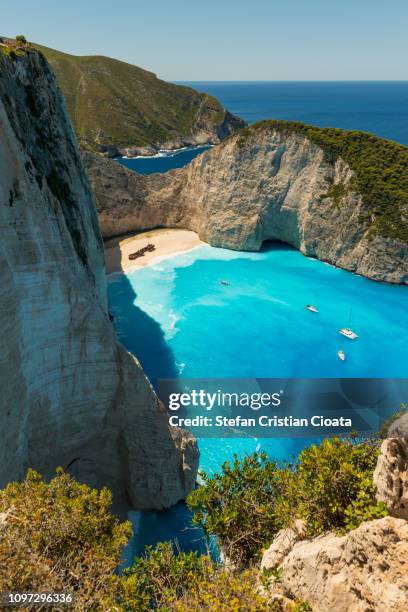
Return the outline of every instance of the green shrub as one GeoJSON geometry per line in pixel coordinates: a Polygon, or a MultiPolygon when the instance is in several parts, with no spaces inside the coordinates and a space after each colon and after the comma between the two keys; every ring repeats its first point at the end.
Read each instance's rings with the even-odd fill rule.
{"type": "Polygon", "coordinates": [[[120,593],[120,579],[116,572],[121,560],[121,550],[131,534],[129,523],[121,523],[110,513],[111,495],[107,489],[97,491],[76,482],[68,475],[59,470],[57,476],[47,484],[37,472],[29,470],[23,482],[10,484],[0,491],[0,513],[2,517],[0,524],[0,591],[12,590],[25,591],[70,591],[76,595],[75,610],[103,609],[106,601],[114,600],[120,593]]]}
{"type": "Polygon", "coordinates": [[[204,611],[209,612],[296,612],[295,604],[284,605],[279,602],[270,602],[267,597],[259,592],[257,571],[249,570],[236,574],[232,574],[221,569],[213,569],[203,579],[197,580],[179,601],[177,601],[173,609],[178,612],[204,611]]]}
{"type": "Polygon", "coordinates": [[[155,548],[147,547],[145,555],[137,559],[132,568],[126,571],[123,580],[123,594],[120,604],[122,609],[143,612],[153,609],[165,611],[190,612],[194,610],[212,612],[295,612],[303,610],[301,604],[291,603],[270,602],[267,595],[261,593],[258,573],[255,569],[236,573],[227,572],[222,566],[215,563],[207,556],[201,556],[194,552],[176,554],[171,542],[159,543],[155,548]]]}
{"type": "Polygon", "coordinates": [[[402,402],[398,411],[395,412],[390,418],[383,422],[379,431],[379,437],[382,439],[386,438],[388,434],[388,431],[391,426],[396,420],[405,415],[408,414],[408,403],[402,402]]]}
{"type": "Polygon", "coordinates": [[[123,589],[122,602],[125,607],[139,611],[159,608],[173,604],[189,590],[197,580],[203,580],[213,568],[213,564],[208,556],[202,556],[194,552],[185,553],[183,552],[175,553],[171,542],[163,542],[154,547],[146,547],[145,554],[137,559],[132,567],[124,572],[122,584],[123,589]]]}
{"type": "Polygon", "coordinates": [[[27,41],[25,36],[23,35],[17,35],[15,39],[18,46],[23,46],[27,45],[27,41]]]}
{"type": "Polygon", "coordinates": [[[283,488],[284,494],[279,498],[275,511],[281,522],[289,526],[296,517],[305,520],[307,536],[313,537],[329,530],[341,530],[355,528],[364,520],[387,515],[385,505],[376,503],[372,476],[376,465],[379,452],[378,440],[358,442],[348,439],[333,438],[323,440],[320,445],[313,445],[303,450],[295,466],[282,471],[282,479],[285,483],[283,488]]]}
{"type": "Polygon", "coordinates": [[[10,45],[3,45],[0,47],[2,54],[12,60],[16,59],[17,55],[15,49],[10,45]]]}
{"type": "Polygon", "coordinates": [[[232,464],[228,462],[224,463],[220,473],[211,477],[201,471],[203,485],[188,495],[187,502],[190,509],[194,511],[193,523],[201,527],[207,535],[216,535],[223,551],[234,564],[240,566],[257,556],[265,545],[269,544],[281,526],[281,522],[277,520],[274,511],[276,500],[280,493],[281,481],[280,472],[275,462],[268,460],[266,453],[256,453],[241,460],[236,455],[232,464]]]}
{"type": "Polygon", "coordinates": [[[263,453],[256,453],[242,460],[235,457],[233,464],[225,463],[220,473],[210,477],[203,473],[203,485],[188,495],[187,503],[194,514],[193,522],[202,527],[206,535],[216,535],[224,553],[238,567],[258,558],[264,547],[269,545],[280,528],[291,526],[294,520],[299,518],[305,520],[307,536],[312,537],[331,530],[343,531],[355,528],[363,521],[381,517],[388,514],[384,504],[376,502],[372,478],[379,452],[379,441],[357,441],[350,439],[325,439],[318,445],[313,445],[303,450],[295,464],[279,467],[263,453]]]}

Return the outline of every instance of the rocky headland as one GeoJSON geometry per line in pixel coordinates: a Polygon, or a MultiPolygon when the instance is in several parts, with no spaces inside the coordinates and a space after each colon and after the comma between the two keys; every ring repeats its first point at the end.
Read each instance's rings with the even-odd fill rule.
{"type": "Polygon", "coordinates": [[[200,145],[217,143],[245,126],[246,122],[230,113],[213,97],[188,87],[165,82],[152,73],[141,68],[109,57],[99,56],[75,56],[42,46],[36,45],[51,64],[66,102],[81,147],[87,150],[97,151],[109,157],[124,156],[131,157],[143,155],[150,156],[161,150],[171,150],[200,145]]]}
{"type": "Polygon", "coordinates": [[[2,384],[0,403],[0,486],[23,477],[30,466],[49,478],[60,465],[81,480],[98,487],[106,485],[112,489],[116,503],[142,509],[163,509],[182,499],[194,485],[199,454],[194,440],[187,432],[169,428],[166,414],[138,362],[118,342],[108,315],[102,241],[93,197],[67,113],[54,76],[43,56],[31,49],[15,50],[3,46],[0,50],[0,220],[2,231],[0,250],[1,285],[0,290],[0,377],[2,384]]]}
{"type": "Polygon", "coordinates": [[[406,147],[359,132],[345,132],[341,130],[311,128],[302,124],[270,121],[254,125],[236,134],[194,159],[188,166],[162,174],[143,176],[131,171],[115,162],[88,153],[84,153],[84,162],[95,193],[103,238],[160,227],[191,229],[204,241],[214,246],[240,250],[259,250],[266,240],[279,240],[293,246],[305,254],[375,280],[403,284],[408,282],[408,151],[406,147]]]}

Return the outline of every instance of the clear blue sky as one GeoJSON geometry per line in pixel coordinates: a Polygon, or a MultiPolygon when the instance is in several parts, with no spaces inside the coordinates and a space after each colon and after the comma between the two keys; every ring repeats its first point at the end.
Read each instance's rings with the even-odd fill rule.
{"type": "Polygon", "coordinates": [[[1,3],[1,34],[12,36],[22,32],[31,40],[74,54],[103,54],[136,64],[153,71],[166,80],[408,80],[408,0],[225,0],[41,0],[17,0],[1,3]]]}

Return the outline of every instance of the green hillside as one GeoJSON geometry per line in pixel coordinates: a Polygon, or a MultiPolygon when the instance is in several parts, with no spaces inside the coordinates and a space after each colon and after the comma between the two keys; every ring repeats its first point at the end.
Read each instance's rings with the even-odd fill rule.
{"type": "Polygon", "coordinates": [[[191,88],[172,84],[160,80],[152,73],[135,66],[105,56],[74,56],[41,46],[35,45],[47,58],[56,74],[74,124],[80,144],[85,148],[97,150],[97,144],[106,144],[118,147],[156,145],[179,138],[189,138],[204,130],[223,137],[243,126],[242,122],[225,111],[219,102],[211,96],[200,93],[191,88]]]}

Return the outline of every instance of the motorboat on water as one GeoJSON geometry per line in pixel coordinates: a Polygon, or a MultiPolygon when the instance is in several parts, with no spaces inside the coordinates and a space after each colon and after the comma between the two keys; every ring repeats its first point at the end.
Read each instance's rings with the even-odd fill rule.
{"type": "Polygon", "coordinates": [[[346,356],[344,351],[343,350],[339,350],[337,353],[338,356],[341,361],[345,361],[346,360],[346,356]]]}
{"type": "Polygon", "coordinates": [[[313,305],[308,305],[310,304],[306,305],[306,309],[307,309],[312,312],[314,313],[318,313],[320,311],[313,305]]]}
{"type": "Polygon", "coordinates": [[[220,284],[228,286],[231,284],[226,280],[220,280],[220,284]]]}
{"type": "Polygon", "coordinates": [[[338,332],[347,338],[353,340],[358,338],[358,336],[354,331],[349,328],[341,328],[338,332]]]}

